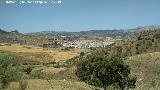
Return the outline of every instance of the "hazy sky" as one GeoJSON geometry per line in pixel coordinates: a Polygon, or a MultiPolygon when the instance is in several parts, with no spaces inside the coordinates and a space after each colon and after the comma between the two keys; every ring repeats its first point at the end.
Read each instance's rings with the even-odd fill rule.
{"type": "MultiPolygon", "coordinates": [[[[74,31],[91,30],[100,29],[127,28],[133,28],[137,26],[146,25],[159,25],[160,23],[160,0],[60,0],[64,3],[59,4],[55,4],[51,3],[47,4],[26,4],[28,3],[22,4],[17,3],[22,0],[15,0],[17,2],[13,4],[6,4],[6,0],[0,0],[0,28],[9,31],[17,29],[19,31],[25,33],[29,32],[46,31],[51,31],[49,30],[58,31],[74,31]]],[[[55,2],[59,0],[42,0],[42,1],[46,1],[50,2],[53,1],[55,2]]],[[[36,0],[23,0],[24,1],[38,1],[36,0]]]]}

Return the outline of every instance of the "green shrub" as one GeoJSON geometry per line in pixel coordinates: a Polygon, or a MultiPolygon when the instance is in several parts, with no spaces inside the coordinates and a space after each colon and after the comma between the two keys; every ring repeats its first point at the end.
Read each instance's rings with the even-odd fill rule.
{"type": "Polygon", "coordinates": [[[20,80],[22,75],[23,75],[22,71],[22,67],[19,63],[19,62],[21,58],[15,55],[17,54],[9,52],[1,51],[0,52],[0,78],[1,88],[6,88],[10,82],[15,81],[16,81],[20,80]]]}
{"type": "Polygon", "coordinates": [[[92,54],[90,55],[79,63],[77,66],[77,71],[76,73],[80,80],[84,81],[89,84],[92,85],[105,88],[105,89],[110,86],[114,85],[119,88],[123,90],[126,88],[135,88],[136,78],[134,78],[130,77],[130,69],[128,65],[125,65],[123,61],[126,59],[121,56],[123,55],[116,53],[118,54],[111,56],[107,57],[102,54],[92,54]]]}
{"type": "Polygon", "coordinates": [[[21,79],[22,74],[21,70],[21,66],[18,64],[14,62],[11,62],[7,60],[0,60],[0,74],[1,88],[6,88],[9,84],[11,81],[17,81],[21,79]]]}

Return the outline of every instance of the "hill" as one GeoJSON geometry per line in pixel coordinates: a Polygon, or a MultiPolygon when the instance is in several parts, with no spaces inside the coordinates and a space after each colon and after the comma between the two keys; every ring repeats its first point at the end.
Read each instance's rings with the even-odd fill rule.
{"type": "Polygon", "coordinates": [[[17,30],[9,32],[3,31],[5,30],[0,30],[0,43],[15,43],[24,42],[24,35],[23,34],[18,32],[17,30]]]}
{"type": "Polygon", "coordinates": [[[121,51],[122,55],[127,56],[131,56],[139,54],[147,53],[156,52],[160,52],[160,29],[156,30],[146,30],[138,32],[137,31],[134,35],[134,37],[126,38],[128,39],[123,39],[122,41],[118,41],[115,43],[109,46],[102,50],[103,51],[107,51],[109,50],[111,54],[115,54],[119,50],[120,53],[121,51]]]}
{"type": "Polygon", "coordinates": [[[127,60],[124,62],[127,64],[131,67],[131,72],[133,76],[134,74],[137,78],[138,79],[136,85],[136,89],[134,90],[150,90],[148,89],[158,90],[159,87],[160,89],[160,76],[159,78],[160,74],[160,52],[152,52],[154,53],[149,53],[137,55],[135,56],[127,57],[127,60]]]}
{"type": "Polygon", "coordinates": [[[97,38],[102,37],[100,38],[105,37],[120,38],[127,38],[133,36],[135,32],[138,32],[146,30],[155,30],[160,29],[160,25],[149,25],[145,26],[139,26],[135,28],[129,29],[113,29],[99,30],[95,30],[83,31],[75,32],[59,31],[45,31],[39,32],[29,33],[26,35],[46,35],[61,36],[65,36],[83,38],[90,39],[97,38]]]}
{"type": "MultiPolygon", "coordinates": [[[[119,41],[105,48],[101,48],[87,55],[85,55],[76,60],[78,69],[77,73],[79,78],[89,84],[99,85],[99,82],[106,81],[110,78],[104,79],[101,81],[101,77],[99,77],[99,75],[102,75],[102,77],[107,77],[105,73],[109,74],[113,77],[110,77],[111,79],[115,77],[121,77],[121,74],[120,75],[120,76],[115,76],[120,74],[116,73],[118,74],[114,74],[114,72],[109,73],[109,71],[118,71],[117,68],[119,69],[123,68],[122,72],[125,68],[121,65],[117,65],[119,62],[123,64],[123,61],[131,67],[131,75],[128,76],[137,76],[137,81],[136,85],[139,90],[140,87],[140,90],[145,89],[158,88],[160,83],[159,82],[159,69],[157,69],[160,65],[159,61],[160,57],[159,58],[160,46],[160,31],[159,29],[157,30],[146,30],[135,33],[135,36],[131,38],[125,39],[121,41],[119,41]],[[113,65],[107,67],[111,67],[115,65],[115,67],[110,69],[111,68],[104,68],[111,64],[114,62],[113,65]],[[128,58],[129,56],[129,60],[127,60],[124,58],[128,58]],[[109,70],[106,72],[105,71],[105,70],[109,70]],[[92,77],[93,75],[93,78],[89,78],[92,77]],[[117,67],[120,66],[122,67],[117,67]],[[102,69],[102,73],[101,71],[102,69]],[[98,75],[97,73],[98,71],[98,75]]],[[[120,80],[118,79],[114,79],[109,82],[112,82],[114,80],[120,80]]],[[[119,73],[121,73],[120,71],[122,70],[120,70],[119,73]]]]}
{"type": "Polygon", "coordinates": [[[131,29],[120,29],[102,30],[94,30],[86,31],[74,32],[56,31],[48,31],[36,32],[25,34],[19,33],[16,29],[15,31],[7,32],[1,29],[0,30],[0,42],[3,43],[13,43],[25,45],[29,45],[42,46],[48,44],[52,44],[51,47],[56,47],[55,44],[55,43],[59,42],[62,43],[68,40],[70,41],[77,40],[103,40],[107,38],[105,37],[110,37],[114,39],[126,39],[131,37],[135,37],[134,36],[135,31],[136,33],[141,31],[150,30],[156,30],[160,29],[160,26],[158,25],[153,25],[151,26],[147,26],[139,27],[131,29]]]}

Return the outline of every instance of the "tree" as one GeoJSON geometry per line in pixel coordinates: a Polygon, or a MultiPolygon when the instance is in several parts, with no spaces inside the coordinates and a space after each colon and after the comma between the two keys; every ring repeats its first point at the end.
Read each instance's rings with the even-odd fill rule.
{"type": "MultiPolygon", "coordinates": [[[[124,90],[124,88],[134,88],[135,86],[136,80],[137,79],[130,76],[130,70],[129,66],[124,64],[124,62],[123,62],[125,58],[122,57],[122,55],[117,53],[116,55],[110,56],[109,57],[99,54],[96,55],[96,54],[88,56],[86,59],[81,61],[77,66],[77,71],[76,73],[80,80],[84,81],[89,84],[92,85],[100,87],[103,87],[105,89],[111,85],[116,86],[121,89],[124,90]]],[[[121,50],[121,49],[122,48],[118,49],[121,50]]]]}

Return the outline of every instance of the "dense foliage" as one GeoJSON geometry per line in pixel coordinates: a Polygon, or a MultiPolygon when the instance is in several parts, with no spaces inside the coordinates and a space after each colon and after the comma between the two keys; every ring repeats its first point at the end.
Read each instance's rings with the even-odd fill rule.
{"type": "Polygon", "coordinates": [[[118,51],[116,55],[110,56],[112,54],[107,53],[108,52],[100,51],[98,52],[97,52],[87,56],[87,57],[82,59],[81,61],[77,66],[77,71],[76,73],[80,80],[84,81],[89,84],[92,85],[100,87],[107,88],[107,87],[112,85],[118,88],[124,89],[126,87],[130,88],[134,88],[135,86],[136,80],[137,79],[130,76],[130,70],[129,66],[124,64],[123,60],[124,62],[124,58],[125,59],[118,51]],[[102,54],[102,52],[106,53],[105,54],[102,54]]]}

